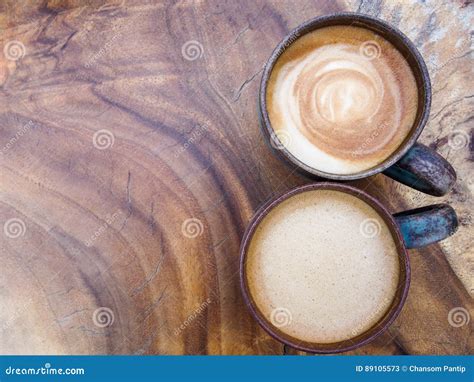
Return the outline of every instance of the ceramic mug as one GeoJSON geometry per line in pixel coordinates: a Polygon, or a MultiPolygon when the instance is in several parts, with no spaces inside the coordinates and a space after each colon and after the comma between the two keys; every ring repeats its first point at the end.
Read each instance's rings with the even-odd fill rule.
{"type": "Polygon", "coordinates": [[[330,179],[341,181],[360,179],[382,172],[393,179],[420,191],[437,196],[445,195],[454,184],[456,179],[456,173],[450,164],[438,154],[426,146],[416,142],[428,120],[431,102],[431,85],[427,68],[422,57],[414,45],[402,32],[381,20],[357,13],[340,13],[333,15],[318,17],[306,22],[295,29],[278,44],[265,66],[261,82],[259,94],[259,119],[264,134],[274,150],[282,156],[288,162],[307,175],[314,177],[330,179]],[[411,68],[416,79],[418,91],[418,106],[416,118],[410,133],[404,141],[389,157],[379,164],[367,170],[352,174],[342,175],[326,173],[309,166],[298,159],[288,151],[273,130],[267,110],[266,99],[267,87],[272,70],[279,57],[289,45],[302,36],[317,29],[335,25],[348,25],[360,27],[373,31],[392,43],[404,56],[411,68]]]}
{"type": "Polygon", "coordinates": [[[335,353],[348,351],[368,343],[384,332],[399,314],[406,299],[410,283],[410,264],[407,249],[422,247],[441,240],[451,235],[456,231],[458,224],[456,213],[449,205],[443,204],[433,205],[403,212],[392,215],[381,202],[363,191],[351,186],[343,184],[326,182],[321,182],[295,188],[272,200],[258,210],[252,219],[244,235],[240,250],[240,283],[245,302],[253,316],[266,332],[279,341],[299,350],[315,353],[335,353]],[[356,337],[343,341],[327,344],[321,344],[301,341],[286,334],[273,324],[258,308],[251,294],[246,274],[246,262],[247,254],[251,240],[259,224],[271,210],[287,199],[297,194],[314,190],[330,190],[339,191],[355,196],[370,205],[386,223],[393,237],[399,257],[399,279],[396,293],[389,308],[381,319],[368,330],[356,337]]]}

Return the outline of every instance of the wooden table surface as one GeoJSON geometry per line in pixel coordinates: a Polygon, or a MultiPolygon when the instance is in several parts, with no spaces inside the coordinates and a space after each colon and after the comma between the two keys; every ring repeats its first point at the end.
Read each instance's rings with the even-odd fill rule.
{"type": "Polygon", "coordinates": [[[296,352],[268,337],[252,318],[243,303],[238,282],[238,249],[243,232],[255,210],[267,199],[311,180],[295,173],[273,156],[260,135],[255,102],[263,65],[276,44],[295,26],[317,15],[350,10],[375,15],[397,26],[414,41],[426,60],[433,82],[433,102],[430,120],[420,140],[438,150],[457,169],[458,181],[453,191],[443,198],[428,197],[380,175],[352,183],[385,202],[392,212],[443,201],[452,204],[460,217],[460,228],[454,237],[425,249],[411,251],[412,282],[407,303],[392,328],[373,343],[351,353],[362,354],[465,354],[473,352],[474,253],[472,244],[473,140],[473,71],[470,35],[474,19],[473,5],[468,2],[402,1],[185,1],[156,3],[143,1],[110,2],[67,0],[33,1],[23,2],[7,1],[0,5],[0,44],[0,141],[1,147],[0,216],[0,353],[57,354],[280,354],[296,352]]]}

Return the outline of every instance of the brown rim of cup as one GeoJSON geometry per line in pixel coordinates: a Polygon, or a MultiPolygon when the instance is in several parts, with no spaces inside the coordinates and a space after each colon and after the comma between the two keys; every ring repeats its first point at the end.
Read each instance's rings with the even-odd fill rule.
{"type": "Polygon", "coordinates": [[[241,288],[245,302],[252,314],[265,331],[275,339],[296,349],[307,352],[324,354],[329,353],[338,353],[352,350],[372,341],[386,330],[400,313],[406,299],[410,283],[410,268],[408,254],[402,236],[393,216],[379,201],[363,191],[348,185],[329,182],[320,182],[295,188],[268,202],[255,213],[245,232],[240,249],[239,270],[241,288]],[[374,208],[381,218],[383,218],[394,238],[399,257],[399,269],[400,273],[397,290],[390,307],[379,321],[368,330],[361,334],[350,339],[333,343],[324,344],[302,341],[285,333],[271,323],[258,308],[249,291],[246,274],[246,258],[248,249],[253,236],[258,226],[271,210],[282,202],[295,195],[311,190],[331,190],[343,192],[355,196],[364,201],[374,208]]]}
{"type": "Polygon", "coordinates": [[[269,79],[273,68],[278,59],[288,46],[302,36],[319,28],[336,25],[358,26],[375,32],[393,44],[402,54],[408,62],[417,82],[418,94],[418,105],[416,118],[410,133],[394,153],[378,165],[366,170],[353,174],[334,174],[321,171],[305,164],[292,154],[281,143],[275,151],[285,159],[310,175],[335,180],[352,180],[359,179],[379,173],[393,165],[402,158],[415,143],[422,131],[429,117],[431,102],[431,85],[428,70],[422,57],[413,43],[399,30],[387,23],[379,19],[358,13],[337,13],[330,15],[317,17],[306,22],[291,31],[274,49],[264,68],[259,91],[259,118],[263,133],[269,142],[277,138],[271,125],[266,106],[266,92],[269,79]]]}

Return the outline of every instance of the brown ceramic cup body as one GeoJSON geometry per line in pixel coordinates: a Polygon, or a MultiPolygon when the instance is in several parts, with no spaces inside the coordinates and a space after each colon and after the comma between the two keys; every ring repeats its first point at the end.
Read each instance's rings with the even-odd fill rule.
{"type": "Polygon", "coordinates": [[[359,179],[383,172],[388,176],[419,191],[438,196],[443,195],[449,191],[454,184],[456,179],[455,171],[447,161],[434,151],[423,145],[416,142],[428,120],[431,103],[431,84],[427,68],[422,57],[414,45],[402,32],[383,21],[366,15],[354,13],[340,13],[331,15],[318,17],[308,21],[296,28],[279,43],[264,67],[259,94],[259,118],[263,133],[277,155],[306,175],[318,179],[322,178],[342,181],[359,179]],[[416,118],[410,133],[403,142],[389,157],[379,164],[369,169],[352,174],[334,174],[321,171],[302,162],[286,149],[273,129],[267,110],[267,87],[272,70],[278,59],[289,46],[300,37],[315,30],[334,25],[343,25],[360,27],[373,31],[393,44],[405,58],[410,66],[417,82],[418,94],[418,104],[416,118]]]}
{"type": "MultiPolygon", "coordinates": [[[[446,205],[438,205],[405,212],[397,215],[392,215],[379,201],[363,191],[348,185],[329,182],[322,182],[299,187],[292,190],[272,200],[262,207],[253,217],[244,235],[240,250],[240,275],[241,287],[244,299],[250,311],[260,325],[274,338],[294,348],[304,351],[315,353],[337,353],[352,350],[373,340],[387,329],[399,314],[407,297],[410,281],[410,269],[407,245],[412,248],[425,245],[442,239],[452,234],[457,228],[456,214],[452,208],[446,205]],[[263,315],[256,304],[249,289],[246,271],[246,262],[248,249],[254,234],[260,223],[273,208],[294,195],[313,190],[327,190],[340,191],[357,197],[371,206],[385,222],[389,229],[395,242],[399,258],[399,279],[396,293],[389,308],[381,319],[367,331],[351,339],[335,343],[323,344],[307,342],[292,337],[282,331],[263,315]]],[[[348,310],[347,314],[352,314],[348,310]]]]}

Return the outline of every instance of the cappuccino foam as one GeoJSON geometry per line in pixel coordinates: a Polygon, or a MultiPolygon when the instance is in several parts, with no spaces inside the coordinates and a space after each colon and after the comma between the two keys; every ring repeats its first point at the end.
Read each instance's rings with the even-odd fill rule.
{"type": "Polygon", "coordinates": [[[417,113],[418,94],[416,80],[405,58],[392,44],[377,34],[364,28],[349,26],[330,26],[313,31],[301,37],[288,47],[278,59],[271,73],[267,89],[267,108],[271,124],[276,134],[292,155],[307,165],[324,172],[336,174],[351,174],[372,168],[387,159],[404,141],[412,129],[417,113]]]}
{"type": "Polygon", "coordinates": [[[313,190],[292,196],[270,211],[260,223],[251,240],[247,254],[245,269],[250,293],[257,307],[269,323],[297,340],[319,343],[332,343],[352,338],[368,330],[382,318],[389,308],[396,293],[399,277],[399,262],[396,244],[385,222],[372,207],[354,196],[339,191],[313,190]]]}

